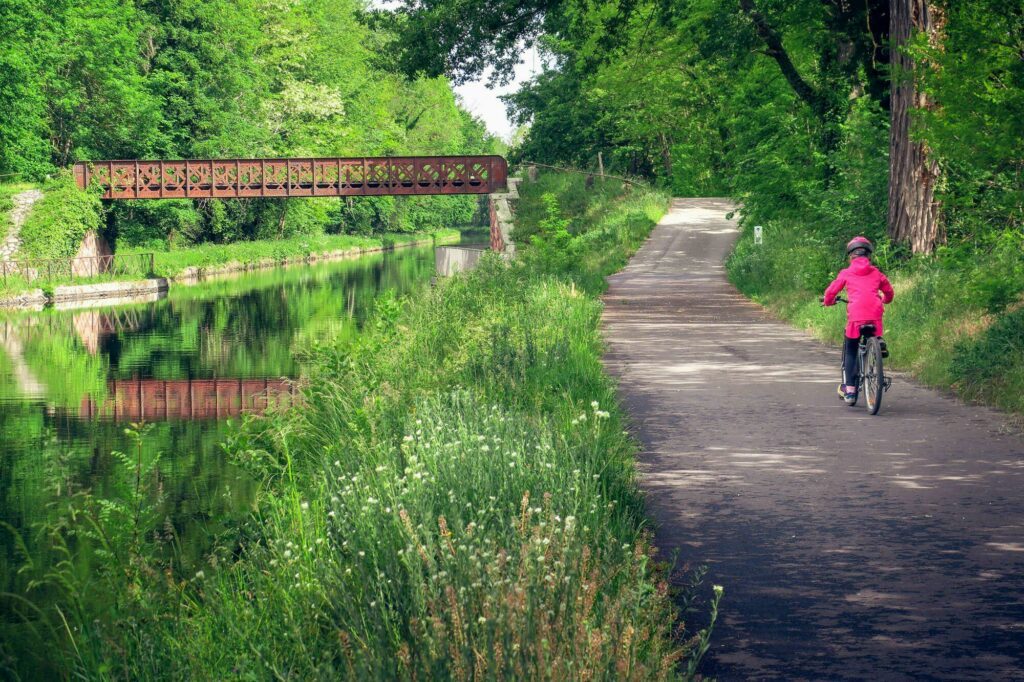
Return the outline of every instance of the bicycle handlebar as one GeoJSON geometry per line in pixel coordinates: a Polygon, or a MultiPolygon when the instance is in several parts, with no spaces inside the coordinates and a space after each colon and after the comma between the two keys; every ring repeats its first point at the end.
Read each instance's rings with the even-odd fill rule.
{"type": "MultiPolygon", "coordinates": [[[[834,300],[836,302],[849,303],[849,301],[841,296],[836,296],[834,300]]],[[[824,296],[820,296],[818,301],[824,304],[824,296]]]]}

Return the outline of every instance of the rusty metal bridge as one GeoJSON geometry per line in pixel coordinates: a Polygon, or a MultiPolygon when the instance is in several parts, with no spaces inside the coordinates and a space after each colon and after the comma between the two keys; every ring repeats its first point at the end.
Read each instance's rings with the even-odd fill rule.
{"type": "Polygon", "coordinates": [[[416,156],[394,157],[170,160],[127,160],[82,162],[75,164],[74,174],[80,189],[98,184],[104,191],[102,198],[115,200],[180,198],[334,197],[346,196],[486,194],[507,189],[508,168],[504,158],[493,155],[480,156],[416,156]]]}

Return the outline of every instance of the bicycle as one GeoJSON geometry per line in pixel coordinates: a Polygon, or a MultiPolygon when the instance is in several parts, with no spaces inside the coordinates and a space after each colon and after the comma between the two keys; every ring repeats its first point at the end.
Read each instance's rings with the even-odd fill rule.
{"type": "MultiPolygon", "coordinates": [[[[876,415],[880,409],[883,395],[891,387],[891,378],[885,376],[883,364],[883,359],[889,354],[877,334],[875,324],[869,323],[859,326],[860,334],[858,348],[858,373],[857,398],[849,404],[852,408],[857,404],[861,391],[865,396],[867,409],[871,415],[876,415]]],[[[835,302],[849,303],[847,299],[837,295],[835,302]]]]}

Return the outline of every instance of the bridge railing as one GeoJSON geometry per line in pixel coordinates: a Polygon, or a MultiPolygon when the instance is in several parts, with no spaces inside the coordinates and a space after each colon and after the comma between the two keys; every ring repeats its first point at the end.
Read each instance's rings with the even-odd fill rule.
{"type": "Polygon", "coordinates": [[[38,282],[48,282],[105,276],[121,278],[138,278],[150,276],[154,270],[154,253],[139,253],[137,254],[121,254],[59,259],[28,259],[8,261],[0,261],[0,275],[5,286],[15,279],[29,283],[38,282]]]}
{"type": "Polygon", "coordinates": [[[98,185],[104,190],[103,199],[209,198],[356,196],[451,194],[486,194],[506,189],[508,170],[505,158],[493,155],[479,156],[433,156],[273,159],[131,160],[79,162],[75,165],[74,172],[79,188],[98,185]]]}

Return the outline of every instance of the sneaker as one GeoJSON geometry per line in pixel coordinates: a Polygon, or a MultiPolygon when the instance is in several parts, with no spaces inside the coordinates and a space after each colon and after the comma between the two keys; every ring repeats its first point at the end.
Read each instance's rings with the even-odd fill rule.
{"type": "Polygon", "coordinates": [[[889,355],[886,342],[879,336],[879,343],[882,357],[886,359],[889,355]]]}
{"type": "Polygon", "coordinates": [[[844,400],[846,396],[845,384],[838,384],[837,392],[839,399],[844,400]]]}
{"type": "Polygon", "coordinates": [[[857,400],[857,392],[847,392],[844,396],[844,401],[848,406],[852,406],[856,404],[857,400]]]}

